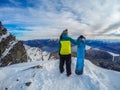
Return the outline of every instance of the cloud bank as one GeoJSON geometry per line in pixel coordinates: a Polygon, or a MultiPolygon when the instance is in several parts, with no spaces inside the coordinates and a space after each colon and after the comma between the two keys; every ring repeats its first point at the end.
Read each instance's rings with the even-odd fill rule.
{"type": "Polygon", "coordinates": [[[120,33],[120,0],[94,0],[2,0],[0,4],[0,19],[3,23],[5,27],[19,39],[23,40],[36,39],[55,38],[59,38],[59,36],[64,29],[68,28],[69,32],[69,36],[76,38],[81,34],[85,35],[87,39],[119,39],[120,33]]]}

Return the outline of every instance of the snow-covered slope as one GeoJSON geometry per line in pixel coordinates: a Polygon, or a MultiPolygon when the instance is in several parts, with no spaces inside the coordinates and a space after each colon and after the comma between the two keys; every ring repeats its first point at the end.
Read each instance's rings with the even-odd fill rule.
{"type": "Polygon", "coordinates": [[[119,85],[120,77],[120,72],[110,71],[112,70],[107,70],[97,67],[87,60],[85,60],[85,63],[84,74],[79,76],[74,73],[75,69],[75,66],[76,58],[73,58],[72,63],[72,75],[69,77],[66,76],[66,72],[65,72],[62,74],[59,73],[59,60],[54,60],[46,61],[48,60],[43,61],[39,61],[31,62],[20,64],[13,65],[2,68],[0,68],[0,90],[120,90],[120,83],[119,85]],[[36,66],[39,65],[44,66],[41,68],[29,68],[35,66],[36,66]]]}

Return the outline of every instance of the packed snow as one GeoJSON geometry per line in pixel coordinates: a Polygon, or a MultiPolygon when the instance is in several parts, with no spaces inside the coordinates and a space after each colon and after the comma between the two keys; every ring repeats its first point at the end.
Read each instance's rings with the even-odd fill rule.
{"type": "Polygon", "coordinates": [[[100,68],[92,64],[90,61],[86,60],[85,61],[84,75],[77,75],[74,73],[75,69],[76,58],[72,58],[72,75],[69,77],[66,76],[66,72],[65,72],[62,74],[60,74],[59,69],[59,60],[50,60],[29,62],[25,63],[17,64],[1,68],[0,69],[0,90],[120,90],[120,84],[119,86],[120,76],[120,72],[113,71],[100,68]],[[34,68],[34,66],[38,66],[38,65],[43,67],[38,68],[34,68]]]}

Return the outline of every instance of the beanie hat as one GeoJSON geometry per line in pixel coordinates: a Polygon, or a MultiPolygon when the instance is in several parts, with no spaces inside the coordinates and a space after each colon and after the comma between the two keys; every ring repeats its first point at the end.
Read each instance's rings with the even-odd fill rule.
{"type": "Polygon", "coordinates": [[[66,29],[61,33],[66,34],[68,33],[68,29],[66,29]]]}

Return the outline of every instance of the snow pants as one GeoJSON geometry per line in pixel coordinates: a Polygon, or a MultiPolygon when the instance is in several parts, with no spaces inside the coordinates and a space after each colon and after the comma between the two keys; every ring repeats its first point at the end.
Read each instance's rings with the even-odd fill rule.
{"type": "Polygon", "coordinates": [[[65,72],[64,71],[64,63],[66,63],[66,72],[68,77],[71,73],[71,54],[67,55],[60,55],[60,61],[59,68],[61,73],[65,72]]]}

